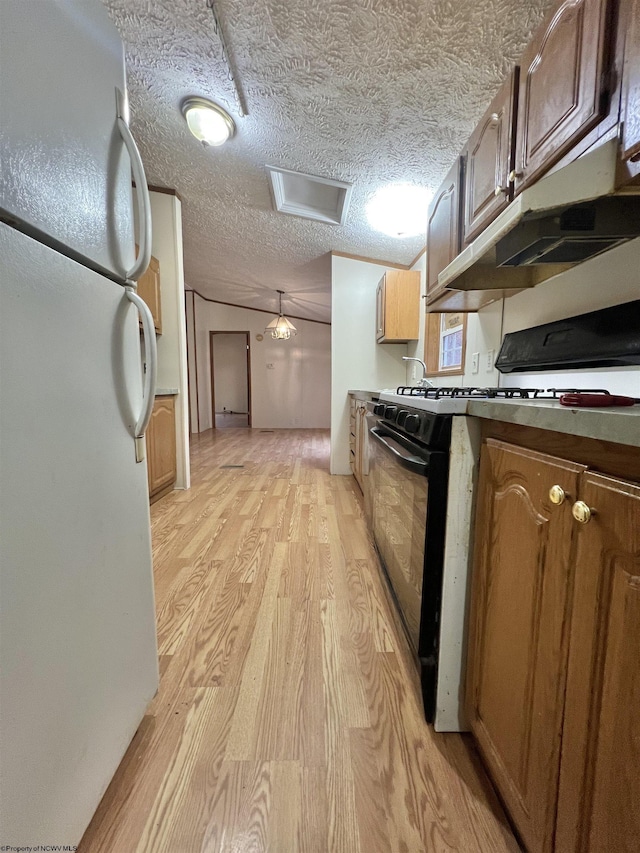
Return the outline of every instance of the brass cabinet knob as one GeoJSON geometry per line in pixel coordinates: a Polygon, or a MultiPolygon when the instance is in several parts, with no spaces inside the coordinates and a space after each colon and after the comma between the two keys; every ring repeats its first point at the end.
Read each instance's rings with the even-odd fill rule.
{"type": "Polygon", "coordinates": [[[490,123],[493,125],[497,124],[499,120],[499,114],[494,112],[491,116],[490,119],[490,123]]]}
{"type": "Polygon", "coordinates": [[[506,193],[508,192],[508,188],[499,185],[495,187],[494,194],[496,197],[502,194],[502,193],[506,193]]]}
{"type": "Polygon", "coordinates": [[[519,172],[514,169],[510,172],[508,177],[510,182],[514,182],[515,180],[520,178],[523,177],[523,172],[519,172]]]}
{"type": "Polygon", "coordinates": [[[572,515],[579,523],[584,524],[588,523],[593,515],[593,511],[587,504],[582,501],[576,501],[572,508],[572,515]]]}
{"type": "Polygon", "coordinates": [[[556,484],[551,487],[549,491],[549,498],[552,503],[556,505],[560,505],[567,499],[567,494],[561,486],[556,484]]]}

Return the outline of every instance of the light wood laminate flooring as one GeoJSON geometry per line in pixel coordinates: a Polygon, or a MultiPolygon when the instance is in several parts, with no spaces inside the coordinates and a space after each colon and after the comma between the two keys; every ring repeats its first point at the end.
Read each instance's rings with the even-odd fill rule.
{"type": "Polygon", "coordinates": [[[80,853],[299,853],[499,853],[519,850],[467,735],[436,735],[423,719],[417,674],[383,582],[353,478],[328,475],[328,432],[316,430],[245,430],[208,431],[192,441],[192,490],[174,492],[151,507],[161,686],[79,847],[80,853]]]}

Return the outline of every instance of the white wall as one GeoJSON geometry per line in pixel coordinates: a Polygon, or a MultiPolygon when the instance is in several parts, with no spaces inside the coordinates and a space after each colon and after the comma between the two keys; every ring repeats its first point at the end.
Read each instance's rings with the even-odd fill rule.
{"type": "Polygon", "coordinates": [[[396,387],[406,381],[406,364],[401,357],[408,354],[407,344],[376,344],[376,287],[387,269],[382,265],[332,255],[332,333],[331,368],[331,474],[349,474],[349,414],[347,394],[349,390],[371,390],[396,387]]]}
{"type": "Polygon", "coordinates": [[[152,254],[158,259],[160,266],[162,321],[162,334],[157,339],[158,361],[157,388],[178,388],[176,400],[176,425],[177,471],[176,488],[185,489],[190,487],[189,442],[185,302],[183,264],[181,202],[175,195],[150,191],[153,232],[152,241],[152,254]]]}
{"type": "Polygon", "coordinates": [[[215,409],[217,413],[225,410],[236,413],[248,413],[247,361],[246,338],[241,334],[217,334],[212,337],[214,376],[215,409]]]}
{"type": "MultiPolygon", "coordinates": [[[[432,379],[435,385],[459,385],[534,387],[605,387],[615,392],[640,396],[640,368],[635,367],[502,375],[494,368],[487,367],[487,356],[490,350],[497,356],[504,334],[572,316],[597,310],[640,298],[640,240],[635,240],[576,267],[531,289],[505,300],[500,300],[467,317],[467,343],[464,375],[455,377],[436,377],[432,379]],[[479,372],[472,373],[473,352],[479,352],[479,372]]],[[[409,354],[424,358],[424,324],[422,324],[420,341],[409,345],[409,354]]],[[[424,293],[426,255],[413,267],[421,269],[424,293]]],[[[409,373],[406,380],[413,382],[413,376],[409,373]]]]}
{"type": "Polygon", "coordinates": [[[199,432],[198,423],[198,411],[197,394],[195,354],[194,304],[195,296],[194,292],[186,289],[185,296],[186,325],[187,360],[188,368],[189,414],[189,426],[190,432],[195,433],[199,432]]]}
{"type": "MultiPolygon", "coordinates": [[[[470,315],[470,326],[473,335],[482,323],[486,326],[488,318],[502,316],[502,323],[491,325],[491,333],[484,341],[468,342],[465,382],[473,382],[475,378],[470,372],[470,359],[474,351],[481,351],[481,359],[488,348],[499,350],[503,334],[620,304],[640,298],[640,240],[635,240],[580,265],[529,290],[481,310],[476,316],[470,315]]],[[[496,374],[500,386],[533,387],[603,387],[616,392],[640,397],[640,367],[546,371],[545,373],[496,374]]]]}
{"type": "MultiPolygon", "coordinates": [[[[209,331],[250,331],[252,422],[253,428],[328,428],[330,421],[330,387],[331,329],[330,325],[294,319],[297,335],[287,341],[276,341],[264,333],[265,326],[274,316],[263,312],[206,301],[195,294],[195,337],[189,334],[197,349],[198,387],[200,432],[212,427],[211,402],[209,331]],[[257,341],[257,335],[263,335],[263,341],[257,341]]],[[[191,357],[195,366],[195,358],[192,352],[191,357]]]]}
{"type": "MultiPolygon", "coordinates": [[[[435,386],[459,387],[463,385],[494,386],[499,385],[499,373],[493,366],[488,367],[486,354],[492,347],[497,355],[501,340],[502,308],[502,299],[484,309],[480,313],[467,315],[467,339],[464,375],[429,377],[435,386]],[[479,369],[477,374],[472,374],[471,358],[474,351],[480,351],[486,357],[479,359],[479,369]]],[[[420,326],[420,340],[408,345],[408,355],[424,360],[426,313],[420,326]]],[[[421,294],[426,294],[426,251],[411,268],[415,270],[419,270],[421,274],[421,294]]],[[[406,380],[407,384],[416,384],[416,380],[422,376],[422,369],[420,365],[409,363],[406,380]]],[[[424,299],[422,308],[424,312],[424,299]]]]}
{"type": "MultiPolygon", "coordinates": [[[[536,287],[505,300],[500,300],[467,317],[467,340],[464,375],[432,378],[433,384],[454,386],[577,387],[607,388],[613,392],[640,397],[640,367],[501,375],[486,358],[492,350],[494,361],[505,333],[604,308],[640,298],[640,240],[636,240],[578,266],[536,287]],[[479,352],[479,371],[472,373],[473,352],[479,352]]],[[[333,313],[332,424],[331,472],[341,474],[349,473],[349,422],[347,393],[350,389],[373,390],[404,384],[414,384],[423,371],[419,365],[401,362],[402,354],[424,359],[425,322],[421,323],[420,340],[403,345],[376,345],[375,340],[375,288],[385,269],[375,264],[334,256],[332,262],[333,313]]],[[[411,268],[421,272],[421,294],[426,292],[426,253],[411,268]]]]}

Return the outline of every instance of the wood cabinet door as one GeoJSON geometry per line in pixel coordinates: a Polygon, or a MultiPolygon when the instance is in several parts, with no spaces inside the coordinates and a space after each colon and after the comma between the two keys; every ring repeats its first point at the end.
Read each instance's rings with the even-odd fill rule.
{"type": "Polygon", "coordinates": [[[385,277],[383,277],[377,285],[376,294],[376,340],[379,341],[383,340],[385,335],[385,277]]]}
{"type": "Polygon", "coordinates": [[[467,150],[464,200],[464,242],[468,244],[507,206],[512,197],[513,189],[509,179],[515,161],[515,113],[519,71],[517,66],[505,81],[486,112],[469,139],[467,150]]]}
{"type": "Polygon", "coordinates": [[[438,290],[438,276],[458,254],[460,250],[460,212],[462,169],[462,160],[458,157],[429,206],[427,233],[427,297],[431,297],[438,290]]]}
{"type": "Polygon", "coordinates": [[[640,0],[625,0],[622,4],[622,11],[626,34],[625,40],[623,82],[624,92],[624,116],[622,146],[622,158],[636,163],[640,158],[640,0]]]}
{"type": "Polygon", "coordinates": [[[556,485],[575,498],[579,474],[585,467],[488,438],[482,448],[475,536],[476,541],[471,610],[467,688],[467,709],[470,725],[496,785],[507,806],[529,853],[548,853],[553,847],[568,641],[567,623],[570,613],[572,515],[570,499],[557,506],[550,501],[550,489],[556,485]]]}
{"type": "Polygon", "coordinates": [[[376,338],[379,343],[395,343],[419,339],[420,307],[420,273],[416,271],[390,270],[384,275],[377,288],[376,297],[376,338]]]}
{"type": "Polygon", "coordinates": [[[519,191],[536,180],[597,124],[606,112],[607,79],[605,74],[612,37],[612,19],[609,0],[564,0],[540,29],[524,53],[520,65],[520,74],[515,174],[515,191],[519,191]]]}
{"type": "Polygon", "coordinates": [[[364,491],[363,477],[365,465],[365,449],[366,445],[365,441],[366,429],[366,405],[362,402],[358,402],[356,410],[355,431],[355,468],[354,473],[360,488],[364,491]]]}
{"type": "Polygon", "coordinates": [[[149,495],[151,497],[174,483],[177,476],[176,453],[175,416],[175,405],[173,397],[158,397],[155,402],[151,418],[146,435],[147,460],[149,495]]]}
{"type": "Polygon", "coordinates": [[[595,511],[587,524],[574,523],[578,530],[575,577],[558,811],[556,850],[563,853],[636,853],[640,844],[640,487],[589,472],[582,479],[579,498],[595,511]]]}
{"type": "Polygon", "coordinates": [[[152,314],[154,321],[154,326],[157,334],[162,334],[162,320],[161,301],[160,278],[160,269],[158,260],[152,256],[147,270],[138,282],[138,293],[148,306],[152,314]]]}

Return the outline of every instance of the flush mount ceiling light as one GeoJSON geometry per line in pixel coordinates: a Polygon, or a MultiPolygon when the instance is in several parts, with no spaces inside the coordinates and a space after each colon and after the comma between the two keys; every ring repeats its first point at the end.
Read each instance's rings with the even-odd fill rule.
{"type": "Polygon", "coordinates": [[[273,339],[280,340],[286,340],[297,334],[296,327],[282,314],[282,299],[283,291],[278,290],[279,298],[279,316],[268,324],[265,329],[265,334],[270,334],[273,339]]]}
{"type": "Polygon", "coordinates": [[[433,194],[426,188],[404,183],[402,184],[390,184],[377,191],[367,205],[366,212],[369,223],[376,230],[393,237],[401,238],[418,236],[426,233],[427,224],[428,206],[433,194]]]}
{"type": "Polygon", "coordinates": [[[194,137],[207,146],[220,146],[235,134],[235,123],[229,114],[219,105],[200,97],[189,97],[182,102],[181,109],[190,130],[194,137]]]}

